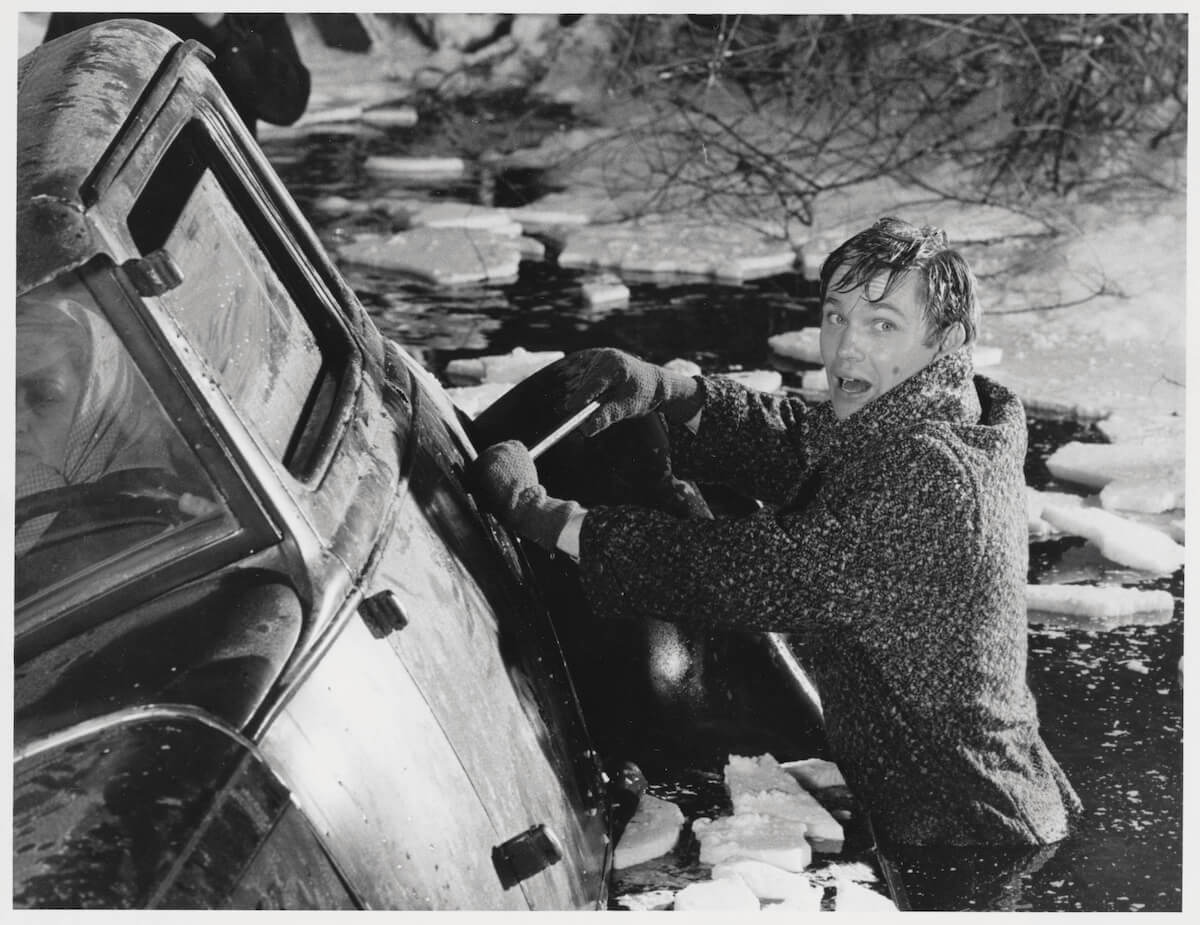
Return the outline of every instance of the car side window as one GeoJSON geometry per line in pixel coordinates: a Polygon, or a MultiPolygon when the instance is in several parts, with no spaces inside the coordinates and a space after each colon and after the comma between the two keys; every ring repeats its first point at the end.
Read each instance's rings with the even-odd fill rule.
{"type": "Polygon", "coordinates": [[[201,127],[194,123],[175,142],[130,213],[129,228],[143,254],[164,247],[182,273],[182,284],[162,294],[159,300],[209,367],[217,384],[267,448],[295,474],[302,476],[316,431],[321,429],[320,413],[329,407],[336,386],[329,360],[307,318],[285,282],[286,260],[281,268],[239,212],[222,179],[204,156],[211,147],[197,142],[201,127]]]}
{"type": "Polygon", "coordinates": [[[17,604],[88,571],[117,578],[151,570],[164,560],[178,557],[188,543],[202,544],[227,535],[237,526],[225,500],[168,415],[101,306],[69,274],[18,297],[16,305],[16,435],[14,567],[17,604]]]}

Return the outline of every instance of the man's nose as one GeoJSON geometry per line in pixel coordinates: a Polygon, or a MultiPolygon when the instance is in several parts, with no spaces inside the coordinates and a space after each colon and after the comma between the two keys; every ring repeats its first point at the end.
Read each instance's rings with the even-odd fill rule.
{"type": "Polygon", "coordinates": [[[842,359],[849,360],[861,359],[863,355],[860,344],[860,336],[853,324],[848,324],[842,331],[837,346],[837,356],[842,359]]]}

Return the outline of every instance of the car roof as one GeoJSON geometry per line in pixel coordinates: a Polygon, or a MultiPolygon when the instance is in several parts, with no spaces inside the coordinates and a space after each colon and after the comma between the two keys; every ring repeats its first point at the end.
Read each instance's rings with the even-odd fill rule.
{"type": "Polygon", "coordinates": [[[118,142],[131,114],[155,83],[171,50],[182,45],[181,40],[167,29],[141,20],[112,20],[76,31],[38,47],[21,58],[18,66],[17,208],[17,295],[85,261],[100,249],[93,228],[85,219],[87,187],[104,155],[118,142]]]}

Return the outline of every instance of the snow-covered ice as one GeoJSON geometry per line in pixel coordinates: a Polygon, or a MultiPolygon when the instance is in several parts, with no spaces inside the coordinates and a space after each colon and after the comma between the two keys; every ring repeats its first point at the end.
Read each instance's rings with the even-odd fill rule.
{"type": "Polygon", "coordinates": [[[732,815],[711,819],[701,817],[692,822],[692,831],[700,843],[700,862],[712,865],[738,857],[759,860],[783,869],[796,872],[804,870],[811,861],[812,850],[805,836],[807,827],[800,821],[765,815],[736,812],[732,815]]]}
{"type": "Polygon", "coordinates": [[[1184,449],[1178,440],[1166,438],[1159,438],[1123,443],[1087,443],[1076,441],[1065,444],[1049,456],[1046,461],[1047,468],[1056,479],[1099,489],[1116,480],[1145,480],[1169,482],[1176,480],[1180,490],[1183,484],[1184,449]]]}
{"type": "Polygon", "coordinates": [[[1124,618],[1138,618],[1132,621],[1141,624],[1152,621],[1156,615],[1160,618],[1159,622],[1169,622],[1174,608],[1174,598],[1168,591],[1155,589],[1149,590],[1111,586],[1101,586],[1066,584],[1032,584],[1026,586],[1026,602],[1029,610],[1047,613],[1067,614],[1109,624],[1124,618]]]}
{"type": "Polygon", "coordinates": [[[512,388],[515,383],[503,382],[488,383],[471,386],[448,387],[446,391],[454,405],[464,412],[469,418],[474,418],[512,388]]]}
{"type": "Polygon", "coordinates": [[[1158,513],[1185,508],[1185,494],[1183,482],[1178,477],[1133,479],[1119,478],[1109,482],[1100,490],[1099,499],[1103,507],[1110,510],[1146,513],[1158,513]]]}
{"type": "Polygon", "coordinates": [[[674,910],[684,912],[717,911],[759,911],[761,903],[745,883],[736,878],[724,878],[719,880],[702,881],[690,884],[675,894],[674,910]]]}
{"type": "Polygon", "coordinates": [[[806,327],[774,335],[768,338],[768,346],[773,353],[790,360],[818,364],[822,363],[819,345],[820,327],[806,327]]]}
{"type": "Polygon", "coordinates": [[[885,896],[852,880],[839,878],[836,882],[835,912],[848,912],[864,915],[873,915],[879,913],[899,912],[895,904],[885,896]]]}
{"type": "Polygon", "coordinates": [[[810,758],[781,762],[780,767],[792,776],[806,789],[811,791],[833,786],[847,786],[844,777],[835,762],[826,759],[810,758]]]}
{"type": "Polygon", "coordinates": [[[808,840],[815,850],[834,854],[842,849],[843,831],[839,822],[781,766],[770,753],[755,757],[730,755],[724,770],[724,780],[735,814],[761,815],[804,823],[808,840]]]}
{"type": "Polygon", "coordinates": [[[1156,574],[1169,574],[1184,565],[1184,549],[1160,530],[1121,517],[1099,508],[1079,507],[1072,508],[1050,504],[1042,508],[1041,517],[1060,532],[1083,537],[1094,543],[1105,557],[1117,563],[1156,574]]]}
{"type": "Polygon", "coordinates": [[[489,355],[470,358],[457,358],[449,361],[445,369],[446,378],[451,382],[461,385],[488,383],[517,383],[564,356],[563,351],[529,351],[517,346],[508,354],[489,355]]]}
{"type": "Polygon", "coordinates": [[[623,306],[629,303],[631,295],[629,288],[618,277],[602,276],[583,283],[581,289],[583,298],[586,304],[593,307],[623,306]]]}
{"type": "Polygon", "coordinates": [[[714,865],[711,873],[712,879],[740,878],[760,901],[788,901],[808,907],[813,911],[819,911],[823,890],[804,874],[786,870],[759,860],[742,857],[737,857],[714,865]]]}
{"type": "Polygon", "coordinates": [[[466,171],[466,161],[459,157],[417,157],[382,155],[367,156],[363,166],[367,172],[379,176],[393,176],[422,178],[455,179],[464,175],[466,171]]]}
{"type": "Polygon", "coordinates": [[[796,256],[788,243],[778,241],[736,224],[715,225],[710,222],[660,221],[626,222],[582,227],[569,233],[557,260],[561,267],[608,269],[659,276],[697,276],[735,282],[772,275],[789,269],[796,256]]]}
{"type": "Polygon", "coordinates": [[[391,236],[365,235],[337,249],[339,257],[345,261],[408,274],[442,285],[452,285],[471,282],[508,280],[517,278],[523,253],[518,238],[477,229],[424,227],[402,232],[391,236]]]}
{"type": "Polygon", "coordinates": [[[672,802],[644,793],[634,814],[628,823],[614,851],[613,862],[614,869],[623,869],[658,857],[672,850],[676,844],[685,821],[682,811],[672,802]]]}

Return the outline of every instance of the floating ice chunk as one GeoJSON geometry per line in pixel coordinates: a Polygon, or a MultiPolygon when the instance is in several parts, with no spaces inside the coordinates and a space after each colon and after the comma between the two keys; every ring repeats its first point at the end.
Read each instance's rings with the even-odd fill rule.
{"type": "Polygon", "coordinates": [[[733,371],[720,374],[752,389],[767,393],[779,391],[782,387],[782,375],[778,371],[770,370],[748,370],[744,371],[733,371]]]}
{"type": "Polygon", "coordinates": [[[382,128],[395,127],[410,127],[416,124],[418,120],[417,110],[412,105],[384,105],[365,109],[362,113],[362,120],[369,125],[382,128]]]}
{"type": "Polygon", "coordinates": [[[476,229],[450,228],[416,228],[389,237],[366,235],[338,249],[339,257],[350,262],[410,274],[437,284],[447,285],[488,280],[498,281],[517,278],[523,251],[514,237],[476,229]]]}
{"type": "Polygon", "coordinates": [[[293,123],[294,127],[302,127],[343,122],[351,122],[361,120],[364,113],[363,105],[351,104],[323,109],[316,108],[306,112],[293,123]]]}
{"type": "Polygon", "coordinates": [[[715,819],[699,818],[692,822],[692,831],[700,843],[700,862],[713,865],[738,857],[762,861],[788,871],[799,872],[804,870],[811,861],[812,850],[805,837],[806,827],[804,823],[796,820],[750,813],[735,813],[734,815],[715,819]]]}
{"type": "Polygon", "coordinates": [[[1068,614],[1106,621],[1137,615],[1162,614],[1168,622],[1174,610],[1174,598],[1169,591],[1131,588],[1065,584],[1032,584],[1026,586],[1026,600],[1028,609],[1042,612],[1068,614]]]}
{"type": "Polygon", "coordinates": [[[1159,530],[1139,524],[1098,508],[1071,508],[1048,505],[1042,510],[1042,518],[1061,532],[1084,537],[1094,543],[1105,557],[1115,562],[1145,571],[1162,574],[1173,572],[1184,564],[1184,549],[1159,530]]]}
{"type": "Polygon", "coordinates": [[[1111,481],[1102,488],[1099,494],[1100,503],[1105,509],[1149,513],[1159,513],[1185,507],[1183,484],[1176,477],[1166,480],[1159,478],[1133,479],[1119,478],[1111,481]]]}
{"type": "Polygon", "coordinates": [[[804,874],[785,870],[758,860],[747,858],[735,858],[713,865],[712,879],[740,878],[759,900],[772,901],[789,901],[809,907],[813,911],[819,911],[823,890],[804,874]]]}
{"type": "Polygon", "coordinates": [[[632,893],[627,893],[616,898],[616,903],[620,908],[630,911],[665,911],[670,909],[675,897],[675,891],[670,889],[658,889],[632,893]]]}
{"type": "Polygon", "coordinates": [[[584,283],[582,287],[582,294],[585,302],[590,306],[595,307],[625,305],[629,303],[631,294],[628,287],[616,277],[603,276],[584,283]]]}
{"type": "Polygon", "coordinates": [[[1056,528],[1042,518],[1042,512],[1046,506],[1052,504],[1059,507],[1078,507],[1083,505],[1085,499],[1081,496],[1056,492],[1044,492],[1027,485],[1026,490],[1028,531],[1031,536],[1041,537],[1059,532],[1056,528]]]}
{"type": "Polygon", "coordinates": [[[1100,489],[1110,482],[1120,479],[1152,479],[1183,486],[1183,447],[1180,441],[1168,438],[1156,438],[1129,443],[1105,444],[1071,442],[1056,450],[1046,461],[1047,467],[1055,478],[1100,489]]]}
{"type": "Polygon", "coordinates": [[[798,781],[806,790],[818,790],[833,786],[846,786],[846,782],[838,766],[832,761],[819,758],[807,758],[780,763],[781,767],[798,781]]]}
{"type": "Polygon", "coordinates": [[[564,356],[563,351],[528,351],[518,346],[507,354],[502,354],[450,360],[447,364],[445,374],[448,380],[457,384],[503,383],[517,383],[564,356]]]}
{"type": "Polygon", "coordinates": [[[614,869],[626,868],[660,856],[672,850],[676,844],[685,820],[682,811],[673,803],[645,793],[641,798],[634,814],[628,823],[614,852],[613,861],[614,869]]]}
{"type": "Polygon", "coordinates": [[[831,853],[840,852],[843,842],[843,832],[840,823],[784,769],[770,753],[755,757],[731,755],[724,771],[724,780],[736,817],[741,814],[764,815],[806,824],[806,838],[815,850],[831,853]]]}
{"type": "Polygon", "coordinates": [[[451,401],[470,418],[474,418],[498,399],[512,387],[513,383],[500,382],[498,383],[486,383],[474,386],[452,387],[445,389],[451,401]]]}
{"type": "Polygon", "coordinates": [[[803,789],[796,779],[785,771],[771,753],[765,753],[759,756],[730,755],[723,771],[725,787],[732,801],[741,796],[773,791],[788,794],[802,793],[803,789]]]}
{"type": "Polygon", "coordinates": [[[687,912],[720,910],[743,911],[759,911],[760,903],[753,893],[740,879],[732,878],[693,883],[679,891],[675,896],[674,907],[675,911],[687,912]]]}
{"type": "Polygon", "coordinates": [[[790,245],[741,225],[682,220],[652,220],[587,226],[571,231],[558,258],[559,266],[571,268],[608,268],[629,273],[675,276],[701,276],[739,282],[748,279],[771,275],[789,269],[795,261],[795,254],[790,245]]]}
{"type": "Polygon", "coordinates": [[[795,793],[782,793],[774,790],[755,793],[742,793],[732,798],[735,816],[741,814],[759,814],[803,823],[806,827],[805,835],[813,850],[822,853],[836,854],[842,850],[844,837],[841,825],[813,796],[802,789],[795,793]]]}
{"type": "Polygon", "coordinates": [[[887,897],[868,887],[863,886],[853,880],[838,878],[835,881],[836,889],[834,912],[850,912],[869,915],[899,911],[893,902],[887,897]]]}
{"type": "Polygon", "coordinates": [[[411,228],[423,227],[434,228],[467,228],[487,231],[505,236],[516,237],[522,234],[522,226],[511,219],[506,209],[498,209],[465,202],[443,201],[401,200],[390,204],[391,213],[411,228]]]}
{"type": "Polygon", "coordinates": [[[790,360],[818,364],[822,364],[819,345],[820,327],[806,327],[774,335],[768,338],[768,346],[773,353],[790,360]]]}
{"type": "Polygon", "coordinates": [[[378,176],[389,176],[456,179],[463,176],[466,171],[466,162],[460,157],[416,157],[381,155],[373,155],[366,158],[364,168],[368,173],[378,176]]]}

